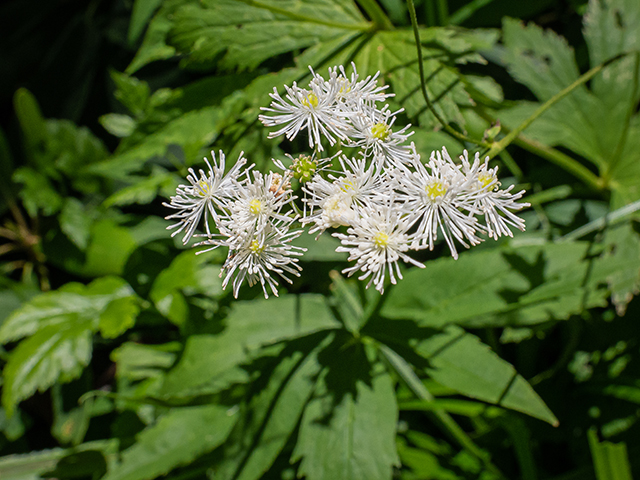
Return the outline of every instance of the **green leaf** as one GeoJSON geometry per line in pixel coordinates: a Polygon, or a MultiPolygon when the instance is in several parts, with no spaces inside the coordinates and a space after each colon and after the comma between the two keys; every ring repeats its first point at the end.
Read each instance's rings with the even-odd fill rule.
{"type": "Polygon", "coordinates": [[[128,41],[130,45],[135,43],[143,32],[155,10],[161,5],[163,0],[135,0],[129,25],[128,37],[128,41]]]}
{"type": "Polygon", "coordinates": [[[31,150],[41,147],[46,140],[47,135],[46,126],[46,121],[42,115],[38,104],[32,93],[22,87],[16,91],[13,99],[15,111],[22,130],[27,148],[31,150]]]}
{"type": "Polygon", "coordinates": [[[445,386],[453,389],[464,395],[525,413],[556,426],[558,422],[554,415],[522,376],[520,376],[510,364],[499,357],[486,345],[473,335],[464,332],[461,328],[450,326],[442,333],[436,334],[416,346],[416,352],[430,361],[427,372],[432,379],[445,386]]]}
{"type": "Polygon", "coordinates": [[[219,265],[212,265],[210,260],[218,258],[218,251],[211,254],[196,255],[194,251],[185,251],[176,257],[168,268],[162,271],[155,280],[151,289],[150,297],[158,310],[176,325],[182,325],[187,320],[188,308],[184,294],[191,295],[198,293],[211,297],[219,296],[222,292],[222,281],[219,277],[219,265]]]}
{"type": "Polygon", "coordinates": [[[297,296],[293,295],[263,300],[236,302],[225,321],[226,328],[218,335],[193,335],[188,338],[183,355],[175,368],[168,373],[159,395],[163,397],[182,398],[220,391],[235,382],[245,382],[249,379],[247,372],[238,366],[249,359],[251,354],[261,347],[282,341],[305,336],[318,331],[340,328],[340,323],[336,321],[321,295],[305,294],[297,296]]]}
{"type": "Polygon", "coordinates": [[[396,426],[398,414],[392,380],[379,363],[371,367],[361,351],[332,352],[333,357],[326,375],[321,379],[314,396],[306,407],[301,423],[298,439],[292,458],[293,462],[300,460],[299,475],[305,475],[308,480],[339,479],[364,480],[391,480],[393,466],[399,463],[395,446],[396,426]],[[350,366],[346,371],[344,365],[350,366]]]}
{"type": "Polygon", "coordinates": [[[110,358],[117,365],[116,376],[119,378],[125,378],[132,381],[137,381],[158,376],[173,365],[177,356],[177,352],[181,349],[181,345],[177,342],[173,342],[159,345],[149,345],[127,342],[116,349],[111,353],[110,358]]]}
{"type": "MultiPolygon", "coordinates": [[[[565,98],[553,106],[525,131],[525,135],[548,146],[558,145],[572,150],[598,167],[600,175],[614,192],[612,207],[617,208],[640,198],[640,170],[638,159],[638,127],[640,121],[634,109],[639,97],[638,81],[640,74],[640,64],[637,53],[627,55],[609,65],[591,81],[591,91],[584,86],[577,88],[565,98]]],[[[565,39],[550,31],[545,31],[534,25],[525,26],[516,20],[506,19],[503,24],[505,51],[502,59],[514,78],[525,85],[543,102],[576,80],[580,75],[571,49],[565,39]]],[[[620,54],[637,51],[640,45],[636,33],[640,25],[640,4],[626,0],[609,0],[602,2],[590,1],[584,23],[590,61],[593,67],[620,54]]],[[[500,112],[501,121],[511,128],[539,105],[521,104],[513,110],[500,112]]]]}
{"type": "Polygon", "coordinates": [[[431,261],[428,269],[421,270],[413,269],[406,274],[402,287],[393,289],[381,312],[386,318],[413,319],[423,326],[437,328],[453,323],[469,326],[522,326],[538,324],[550,320],[565,319],[588,308],[605,305],[610,292],[606,284],[614,278],[632,277],[640,267],[640,258],[615,256],[616,248],[609,244],[597,258],[590,258],[588,242],[565,242],[560,243],[504,247],[463,253],[457,261],[450,258],[443,258],[431,261]]]}
{"type": "Polygon", "coordinates": [[[25,208],[31,217],[37,217],[39,210],[46,216],[54,214],[58,212],[62,206],[63,202],[61,195],[57,192],[49,181],[46,176],[31,168],[27,167],[23,167],[16,170],[13,175],[13,181],[22,185],[19,191],[19,195],[25,208]]]}
{"type": "Polygon", "coordinates": [[[90,236],[90,232],[94,219],[86,210],[82,202],[75,198],[70,197],[65,200],[63,208],[58,218],[61,230],[79,249],[84,251],[88,245],[90,236]]]}
{"type": "Polygon", "coordinates": [[[588,430],[588,437],[589,445],[593,459],[594,467],[597,480],[632,480],[632,476],[627,451],[626,444],[623,442],[615,444],[611,442],[599,442],[596,431],[593,429],[588,430]]]}
{"type": "Polygon", "coordinates": [[[208,64],[220,54],[224,54],[219,64],[224,68],[254,69],[265,60],[277,55],[317,44],[349,33],[354,36],[370,27],[351,1],[324,0],[320,1],[289,0],[285,3],[273,1],[253,2],[240,2],[232,0],[206,0],[181,6],[173,16],[174,25],[170,33],[170,41],[179,52],[188,54],[186,64],[208,64]]]}
{"type": "Polygon", "coordinates": [[[74,318],[62,323],[42,327],[34,334],[21,342],[11,353],[3,372],[4,383],[2,394],[2,404],[10,416],[13,412],[15,407],[20,401],[29,397],[38,390],[42,392],[55,383],[64,383],[79,377],[83,369],[90,362],[92,350],[92,320],[85,318],[80,319],[74,318]]]}
{"type": "Polygon", "coordinates": [[[0,343],[7,343],[35,333],[42,328],[59,325],[77,320],[91,320],[97,328],[99,318],[111,302],[115,300],[134,296],[133,289],[123,280],[116,277],[106,277],[95,280],[87,286],[77,283],[69,283],[56,291],[44,293],[35,297],[17,310],[6,320],[0,329],[0,343]]]}
{"type": "Polygon", "coordinates": [[[100,124],[110,133],[115,136],[121,138],[130,136],[134,131],[136,127],[136,123],[134,119],[128,115],[111,113],[100,116],[99,119],[100,124]]]}
{"type": "Polygon", "coordinates": [[[135,320],[140,310],[137,297],[130,296],[129,297],[119,298],[110,302],[107,307],[100,316],[99,325],[99,331],[104,338],[116,338],[130,328],[135,324],[135,320]]]}
{"type": "Polygon", "coordinates": [[[108,197],[103,204],[106,207],[136,204],[150,204],[160,193],[164,196],[169,196],[175,194],[176,188],[180,182],[177,176],[158,166],[154,166],[150,175],[144,176],[129,176],[127,180],[132,184],[125,187],[108,197]]]}
{"type": "Polygon", "coordinates": [[[107,219],[103,219],[94,223],[91,228],[91,240],[86,251],[86,261],[81,269],[81,273],[88,276],[117,275],[122,273],[127,260],[137,245],[137,243],[129,230],[116,224],[113,220],[107,219]]]}
{"type": "Polygon", "coordinates": [[[118,101],[136,116],[140,116],[146,108],[150,97],[150,89],[148,83],[126,74],[115,71],[111,71],[111,77],[117,87],[114,95],[118,101]]]}
{"type": "Polygon", "coordinates": [[[64,383],[78,377],[91,358],[92,346],[92,336],[103,324],[109,333],[124,329],[133,319],[134,311],[130,308],[123,310],[123,305],[129,305],[137,299],[128,285],[121,278],[107,277],[96,280],[87,286],[71,282],[58,290],[37,296],[17,310],[5,321],[0,329],[0,342],[5,343],[25,337],[11,353],[4,370],[2,401],[7,412],[11,413],[17,403],[33,394],[37,390],[43,391],[57,382],[64,383]]]}
{"type": "Polygon", "coordinates": [[[175,408],[162,416],[157,423],[149,427],[139,434],[135,444],[122,453],[122,462],[108,471],[102,480],[150,480],[168,473],[176,467],[188,464],[200,456],[213,450],[224,442],[237,419],[237,408],[218,405],[199,406],[175,408]]]}
{"type": "Polygon", "coordinates": [[[227,441],[222,465],[215,470],[218,477],[239,480],[257,480],[268,470],[285,445],[298,423],[304,408],[315,387],[317,377],[322,367],[318,360],[318,354],[334,337],[326,337],[318,344],[318,338],[308,338],[292,344],[277,358],[278,364],[265,380],[266,386],[253,396],[247,406],[243,420],[238,422],[227,441]]]}
{"type": "Polygon", "coordinates": [[[139,170],[150,158],[158,156],[168,156],[167,149],[170,145],[178,145],[183,149],[185,158],[193,158],[197,156],[202,148],[213,143],[228,120],[228,113],[223,108],[215,107],[206,107],[199,110],[188,112],[171,121],[155,132],[147,136],[138,144],[121,153],[115,155],[104,161],[86,168],[90,173],[110,178],[126,180],[127,174],[139,170]]]}

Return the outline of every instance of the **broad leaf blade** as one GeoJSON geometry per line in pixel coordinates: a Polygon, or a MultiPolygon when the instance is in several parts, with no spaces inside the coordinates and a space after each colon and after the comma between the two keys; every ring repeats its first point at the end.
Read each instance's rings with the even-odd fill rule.
{"type": "Polygon", "coordinates": [[[464,395],[525,413],[554,425],[558,424],[557,419],[523,377],[519,375],[511,365],[499,357],[476,337],[457,327],[450,327],[444,332],[433,336],[417,346],[416,351],[429,361],[430,366],[427,370],[428,375],[441,384],[457,391],[464,395]]]}
{"type": "Polygon", "coordinates": [[[140,433],[137,442],[123,453],[121,463],[107,473],[102,479],[106,480],[150,480],[167,473],[179,466],[188,464],[200,456],[213,450],[224,442],[237,419],[237,409],[219,405],[205,405],[200,406],[175,408],[161,417],[157,423],[140,433]]]}

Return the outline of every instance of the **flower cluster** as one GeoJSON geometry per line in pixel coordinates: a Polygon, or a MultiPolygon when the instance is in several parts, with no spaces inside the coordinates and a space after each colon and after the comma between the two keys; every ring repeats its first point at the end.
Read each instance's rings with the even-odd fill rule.
{"type": "Polygon", "coordinates": [[[299,275],[298,257],[305,250],[290,244],[303,230],[290,230],[295,221],[309,226],[309,232],[318,236],[328,229],[341,243],[337,251],[346,252],[352,265],[342,271],[349,276],[357,273],[382,293],[387,276],[393,285],[402,277],[399,260],[423,268],[423,264],[408,256],[410,251],[433,249],[439,237],[444,239],[453,257],[457,259],[459,244],[467,248],[483,241],[482,234],[495,239],[503,235],[512,236],[511,226],[524,231],[524,221],[514,213],[530,204],[519,202],[525,191],[512,193],[512,187],[501,189],[496,167],[490,168],[488,156],[483,162],[477,152],[472,162],[465,150],[456,163],[445,148],[432,152],[427,162],[423,162],[413,143],[408,144],[410,125],[397,129],[393,126],[400,111],[391,112],[387,104],[380,106],[391,94],[385,93],[386,86],[378,86],[378,74],[361,80],[354,67],[349,77],[341,66],[329,69],[328,80],[314,72],[307,88],[285,86],[286,93],[283,99],[274,87],[271,106],[262,109],[270,114],[259,117],[264,125],[280,127],[268,137],[284,135],[291,140],[306,129],[313,155],[289,156],[290,166],[274,158],[274,163],[283,173],[262,174],[251,170],[242,155],[225,176],[224,155],[220,151],[220,165],[213,157],[213,166],[207,161],[209,171],[196,174],[191,170],[187,179],[191,185],[180,186],[168,206],[178,211],[166,218],[177,220],[174,235],[183,231],[185,244],[192,237],[198,224],[203,221],[206,239],[196,244],[207,247],[204,251],[222,246],[228,247],[229,255],[221,270],[225,287],[233,277],[234,296],[245,279],[252,285],[260,281],[265,295],[278,293],[274,273],[290,282],[286,274],[299,275]],[[356,153],[351,157],[340,152],[322,159],[323,140],[356,153]],[[303,193],[302,216],[298,215],[290,182],[297,179],[303,193]]]}

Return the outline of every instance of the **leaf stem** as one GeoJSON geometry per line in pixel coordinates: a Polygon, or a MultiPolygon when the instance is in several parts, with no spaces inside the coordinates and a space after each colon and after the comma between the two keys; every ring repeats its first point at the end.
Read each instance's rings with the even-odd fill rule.
{"type": "Polygon", "coordinates": [[[377,30],[393,30],[394,26],[390,19],[387,16],[384,11],[380,6],[375,0],[356,0],[357,2],[367,14],[374,23],[374,28],[377,30]]]}
{"type": "Polygon", "coordinates": [[[451,127],[437,111],[429,98],[426,87],[424,68],[422,57],[421,43],[415,8],[413,0],[407,0],[407,4],[413,29],[418,57],[418,63],[422,94],[426,102],[427,107],[444,129],[448,133],[457,139],[466,142],[474,143],[481,146],[487,147],[490,145],[485,142],[473,139],[459,132],[451,127]]]}
{"type": "Polygon", "coordinates": [[[510,132],[498,142],[493,143],[487,154],[491,159],[498,154],[514,141],[522,132],[551,107],[564,98],[574,90],[588,81],[592,78],[607,66],[627,54],[621,54],[589,70],[570,85],[563,89],[541,105],[530,117],[525,120],[517,127],[510,132]]]}
{"type": "Polygon", "coordinates": [[[571,157],[553,148],[547,146],[539,142],[520,135],[513,143],[528,151],[548,160],[570,173],[581,180],[594,190],[599,191],[603,189],[605,185],[603,180],[579,162],[571,157]]]}
{"type": "MultiPolygon", "coordinates": [[[[482,462],[487,470],[502,479],[506,479],[502,473],[489,459],[486,453],[481,450],[471,439],[467,434],[444,409],[434,406],[433,413],[436,418],[441,424],[458,443],[462,447],[482,462]]],[[[405,360],[393,350],[385,345],[379,345],[379,349],[382,354],[390,365],[419,399],[428,403],[435,403],[435,399],[405,360]]]]}
{"type": "Polygon", "coordinates": [[[447,0],[437,0],[438,14],[440,25],[445,26],[449,24],[449,13],[448,9],[447,0]]]}

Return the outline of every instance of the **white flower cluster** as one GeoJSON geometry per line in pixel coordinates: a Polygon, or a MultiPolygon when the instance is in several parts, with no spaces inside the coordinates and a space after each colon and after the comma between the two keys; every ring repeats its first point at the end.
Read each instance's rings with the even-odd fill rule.
{"type": "Polygon", "coordinates": [[[178,211],[166,218],[178,221],[171,228],[184,233],[183,243],[188,242],[203,217],[207,239],[196,244],[214,248],[225,245],[230,250],[222,271],[225,288],[232,277],[235,297],[244,279],[251,285],[260,281],[266,298],[269,290],[277,296],[275,273],[290,282],[286,274],[299,275],[298,257],[304,250],[289,243],[301,234],[301,230],[289,231],[295,221],[310,226],[310,232],[319,235],[327,229],[338,229],[331,234],[342,242],[337,251],[349,253],[348,260],[355,263],[342,271],[350,276],[356,272],[382,293],[387,275],[393,285],[402,276],[398,260],[424,268],[423,264],[410,257],[407,252],[433,248],[440,234],[456,259],[458,243],[468,248],[481,242],[483,234],[495,239],[503,235],[512,236],[510,226],[524,231],[524,221],[514,213],[530,204],[517,202],[525,192],[511,193],[512,187],[500,189],[496,167],[490,169],[488,156],[483,163],[477,152],[472,162],[465,149],[457,164],[444,149],[432,152],[427,164],[423,163],[413,143],[407,145],[409,126],[394,131],[393,126],[398,112],[390,112],[388,105],[378,106],[390,96],[377,82],[377,75],[360,80],[355,68],[349,77],[342,66],[329,69],[328,80],[312,71],[312,78],[307,88],[285,86],[286,94],[283,99],[274,88],[270,107],[262,109],[272,114],[259,116],[264,125],[281,127],[268,137],[283,135],[290,139],[307,129],[312,156],[290,157],[291,165],[273,160],[284,174],[251,172],[252,165],[241,172],[247,161],[241,156],[228,173],[224,174],[224,155],[220,151],[220,161],[198,176],[191,170],[187,179],[191,185],[180,186],[168,206],[178,211]],[[341,153],[328,158],[318,158],[324,150],[323,138],[331,145],[357,149],[355,158],[341,153]],[[291,178],[298,179],[304,192],[302,216],[297,215],[290,183],[291,178]],[[210,227],[209,220],[215,222],[215,230],[210,227]]]}

